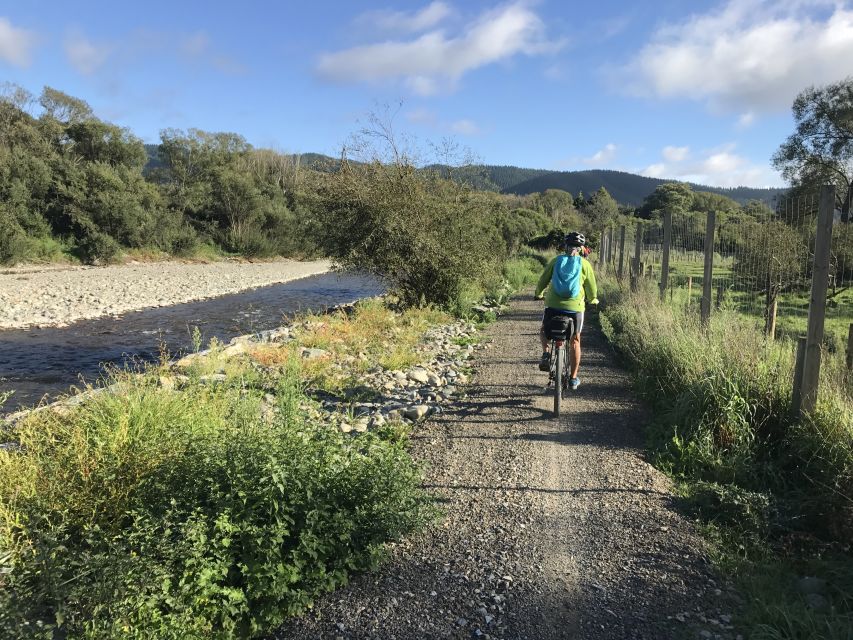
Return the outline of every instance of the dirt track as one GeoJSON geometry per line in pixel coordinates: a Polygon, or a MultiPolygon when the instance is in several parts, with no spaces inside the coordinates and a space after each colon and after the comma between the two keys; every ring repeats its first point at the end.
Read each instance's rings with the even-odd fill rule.
{"type": "Polygon", "coordinates": [[[642,458],[642,426],[647,417],[633,396],[627,374],[618,367],[594,321],[585,328],[581,387],[566,402],[566,415],[558,421],[551,416],[552,399],[542,391],[547,375],[538,371],[538,326],[542,303],[518,299],[508,313],[486,331],[491,346],[479,353],[470,397],[451,412],[437,416],[414,433],[413,454],[428,466],[426,484],[442,504],[446,516],[427,532],[393,547],[390,560],[376,573],[356,577],[349,586],[321,599],[312,612],[286,625],[276,638],[502,638],[509,639],[736,638],[728,620],[730,596],[725,586],[716,582],[703,552],[703,544],[691,523],[676,511],[669,481],[642,458]]]}

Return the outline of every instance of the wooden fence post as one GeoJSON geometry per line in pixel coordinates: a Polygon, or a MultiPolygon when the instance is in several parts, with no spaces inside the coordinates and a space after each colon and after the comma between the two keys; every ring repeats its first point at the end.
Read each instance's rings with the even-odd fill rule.
{"type": "Polygon", "coordinates": [[[671,245],[672,229],[672,212],[668,209],[664,214],[664,240],[662,260],[660,286],[660,299],[664,300],[669,278],[669,261],[671,245]]]}
{"type": "Polygon", "coordinates": [[[623,278],[624,274],[624,261],[625,243],[626,229],[625,225],[621,225],[620,229],[619,244],[618,275],[620,282],[623,278]]]}
{"type": "Polygon", "coordinates": [[[638,288],[638,283],[641,276],[640,270],[643,234],[643,226],[638,221],[635,233],[635,249],[633,261],[633,269],[631,285],[632,290],[636,291],[638,288]]]}
{"type": "Polygon", "coordinates": [[[802,411],[802,399],[801,392],[803,373],[803,366],[805,357],[807,340],[805,336],[799,336],[797,345],[792,393],[791,412],[791,416],[795,418],[799,417],[802,411]]]}
{"type": "Polygon", "coordinates": [[[853,323],[851,323],[849,327],[848,336],[846,356],[846,366],[849,371],[853,371],[853,323]]]}
{"type": "Polygon", "coordinates": [[[802,399],[801,408],[802,413],[812,413],[817,405],[818,388],[821,359],[821,346],[823,341],[832,231],[835,202],[835,189],[833,185],[825,185],[821,188],[813,268],[813,276],[808,318],[807,339],[803,368],[802,385],[800,394],[802,399]]]}
{"type": "Polygon", "coordinates": [[[600,270],[602,275],[606,275],[607,271],[608,231],[609,230],[605,227],[602,232],[600,245],[599,258],[600,270]]]}
{"type": "MultiPolygon", "coordinates": [[[[715,211],[709,211],[707,214],[704,250],[703,294],[700,307],[701,321],[705,326],[710,322],[711,309],[713,266],[715,224],[715,211]]],[[[718,297],[718,309],[720,303],[721,293],[718,297]]]]}
{"type": "Polygon", "coordinates": [[[686,308],[689,309],[691,303],[692,291],[693,280],[692,276],[688,276],[687,285],[687,297],[686,308]]]}

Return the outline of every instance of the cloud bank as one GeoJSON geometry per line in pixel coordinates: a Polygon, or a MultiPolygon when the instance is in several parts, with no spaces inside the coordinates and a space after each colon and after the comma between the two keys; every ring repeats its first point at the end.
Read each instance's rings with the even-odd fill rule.
{"type": "MultiPolygon", "coordinates": [[[[465,74],[478,68],[520,55],[533,56],[558,50],[563,43],[548,41],[544,23],[524,2],[515,2],[484,13],[456,34],[450,36],[444,29],[434,29],[412,39],[399,38],[320,55],[315,71],[322,79],[335,83],[376,83],[401,80],[412,92],[421,95],[429,95],[453,88],[465,74]]],[[[419,26],[438,23],[451,12],[444,3],[434,3],[408,19],[419,26]]],[[[407,18],[403,16],[391,20],[402,24],[401,30],[414,30],[404,24],[407,18]]]]}
{"type": "Polygon", "coordinates": [[[846,2],[822,0],[730,0],[723,7],[659,29],[623,70],[631,93],[660,98],[686,98],[706,102],[711,108],[741,113],[740,126],[749,126],[757,112],[782,111],[789,109],[796,94],[808,86],[826,84],[853,74],[853,11],[846,2]]]}

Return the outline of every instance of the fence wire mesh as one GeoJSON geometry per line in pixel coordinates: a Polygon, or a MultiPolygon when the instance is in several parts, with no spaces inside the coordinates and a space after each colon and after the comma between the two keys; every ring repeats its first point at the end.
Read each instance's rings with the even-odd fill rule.
{"type": "MultiPolygon", "coordinates": [[[[717,212],[714,226],[712,288],[712,307],[730,309],[755,318],[768,332],[793,337],[805,331],[809,309],[820,197],[814,193],[778,200],[773,207],[755,203],[735,212],[717,212]]],[[[672,214],[667,285],[662,295],[673,304],[698,311],[703,293],[707,212],[681,212],[672,214]]],[[[825,327],[826,343],[842,351],[846,346],[849,326],[853,319],[853,221],[850,214],[851,201],[836,203],[832,233],[825,327]]],[[[609,275],[618,275],[621,261],[623,276],[628,277],[635,255],[635,225],[625,224],[625,241],[622,245],[620,226],[603,230],[599,264],[609,275]]],[[[633,222],[641,226],[640,275],[661,283],[664,257],[665,227],[663,219],[633,222]]]]}

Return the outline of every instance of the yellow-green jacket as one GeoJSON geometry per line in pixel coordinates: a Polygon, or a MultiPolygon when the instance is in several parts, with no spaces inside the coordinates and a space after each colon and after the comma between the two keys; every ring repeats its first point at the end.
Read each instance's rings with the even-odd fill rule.
{"type": "Polygon", "coordinates": [[[597,297],[597,287],[594,272],[592,266],[586,258],[581,258],[582,263],[581,272],[581,286],[579,295],[573,298],[562,298],[553,291],[550,285],[556,260],[560,256],[555,256],[546,265],[538,281],[535,292],[537,299],[545,291],[545,303],[547,307],[566,311],[579,312],[585,311],[585,300],[595,301],[597,297]]]}

